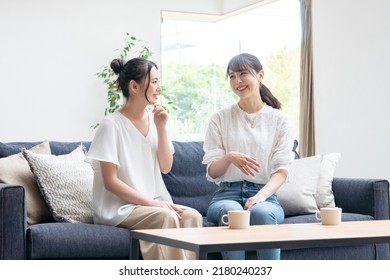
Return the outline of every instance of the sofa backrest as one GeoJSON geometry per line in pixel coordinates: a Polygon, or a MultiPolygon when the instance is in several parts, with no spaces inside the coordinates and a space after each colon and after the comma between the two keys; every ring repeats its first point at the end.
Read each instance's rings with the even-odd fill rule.
{"type": "MultiPolygon", "coordinates": [[[[0,142],[0,158],[7,157],[11,155],[19,153],[24,148],[29,149],[41,143],[42,142],[12,142],[4,143],[0,142]]],[[[71,152],[75,149],[81,144],[83,144],[87,150],[89,149],[91,142],[87,141],[83,142],[67,142],[53,141],[49,141],[51,153],[55,155],[67,154],[71,152]]]]}
{"type": "Polygon", "coordinates": [[[29,149],[43,142],[10,142],[4,143],[0,142],[0,158],[2,158],[10,156],[21,152],[21,149],[24,148],[29,149]]]}
{"type": "Polygon", "coordinates": [[[50,141],[50,143],[51,153],[55,155],[67,154],[75,150],[81,143],[85,148],[87,151],[92,143],[90,141],[80,142],[66,142],[54,141],[50,141]]]}
{"type": "Polygon", "coordinates": [[[172,141],[175,149],[172,171],[167,174],[163,174],[163,178],[168,190],[172,197],[175,203],[189,206],[196,209],[204,216],[206,215],[207,209],[212,196],[215,191],[217,186],[215,183],[211,182],[206,179],[206,165],[202,164],[203,156],[204,154],[202,141],[194,141],[186,142],[172,141]]]}

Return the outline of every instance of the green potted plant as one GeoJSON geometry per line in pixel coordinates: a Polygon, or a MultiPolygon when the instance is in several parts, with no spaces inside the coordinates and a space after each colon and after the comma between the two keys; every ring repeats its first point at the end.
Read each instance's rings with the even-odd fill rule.
{"type": "MultiPolygon", "coordinates": [[[[123,104],[123,99],[121,93],[116,86],[115,82],[117,78],[115,74],[109,65],[103,65],[98,73],[96,73],[97,77],[103,80],[103,82],[106,86],[107,101],[107,105],[104,112],[104,117],[114,112],[120,108],[123,104]]],[[[129,33],[126,33],[125,40],[125,44],[123,48],[120,52],[118,57],[126,61],[132,57],[136,57],[136,56],[147,59],[153,54],[150,49],[144,41],[140,40],[133,36],[129,33]]],[[[164,107],[168,112],[172,109],[176,110],[177,108],[174,104],[173,100],[171,95],[167,93],[166,89],[163,86],[160,94],[164,100],[164,107]]],[[[98,127],[100,123],[97,123],[91,126],[94,129],[98,127]]]]}

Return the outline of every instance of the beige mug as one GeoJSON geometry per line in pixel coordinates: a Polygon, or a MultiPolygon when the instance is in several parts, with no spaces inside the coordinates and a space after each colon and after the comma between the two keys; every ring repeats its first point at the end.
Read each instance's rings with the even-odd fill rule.
{"type": "Polygon", "coordinates": [[[227,211],[229,212],[221,217],[221,221],[224,225],[228,225],[230,229],[245,229],[249,228],[250,224],[250,211],[244,210],[233,210],[231,211],[227,211]]]}
{"type": "Polygon", "coordinates": [[[321,209],[315,213],[315,217],[319,222],[320,220],[323,225],[337,225],[341,223],[342,211],[342,209],[338,207],[326,207],[321,209]]]}

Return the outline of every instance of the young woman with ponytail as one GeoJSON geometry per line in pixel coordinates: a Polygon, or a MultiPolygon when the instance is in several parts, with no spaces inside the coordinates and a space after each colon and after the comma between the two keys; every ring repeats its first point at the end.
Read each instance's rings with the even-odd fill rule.
{"type": "MultiPolygon", "coordinates": [[[[250,210],[250,225],[277,224],[282,223],[284,219],[284,212],[277,199],[276,192],[283,184],[288,176],[290,163],[294,160],[293,146],[294,137],[292,128],[285,114],[280,111],[281,105],[266,86],[261,83],[264,77],[264,70],[258,58],[250,54],[243,53],[231,58],[227,68],[227,72],[232,90],[239,97],[239,101],[213,114],[209,123],[205,138],[203,164],[207,164],[207,178],[219,184],[219,188],[214,195],[208,209],[207,218],[210,222],[222,226],[221,217],[230,210],[250,210]]],[[[280,249],[257,250],[257,259],[280,259],[280,249]]],[[[232,251],[230,252],[222,252],[224,259],[245,259],[245,251],[232,251]]]]}

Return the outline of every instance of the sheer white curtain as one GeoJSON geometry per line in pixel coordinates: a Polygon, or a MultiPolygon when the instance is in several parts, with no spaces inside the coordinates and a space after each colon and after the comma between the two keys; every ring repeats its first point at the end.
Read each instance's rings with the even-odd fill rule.
{"type": "Polygon", "coordinates": [[[306,157],[315,155],[315,120],[314,103],[313,80],[313,62],[312,39],[312,27],[311,12],[312,0],[300,0],[300,7],[302,31],[301,50],[301,68],[300,91],[300,124],[299,139],[300,137],[299,152],[301,157],[306,157]]]}

